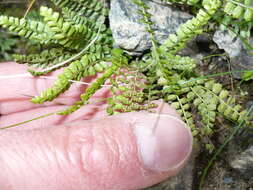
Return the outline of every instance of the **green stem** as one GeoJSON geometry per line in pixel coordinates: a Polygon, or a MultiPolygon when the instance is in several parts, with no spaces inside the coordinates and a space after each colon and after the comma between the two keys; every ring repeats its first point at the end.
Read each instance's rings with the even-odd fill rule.
{"type": "Polygon", "coordinates": [[[40,119],[53,115],[57,114],[57,112],[52,112],[54,113],[49,113],[35,118],[21,122],[14,124],[8,126],[2,127],[0,129],[1,130],[12,128],[20,125],[28,123],[35,120],[40,119]]]}
{"type": "MultiPolygon", "coordinates": [[[[239,130],[240,129],[244,126],[245,122],[243,121],[236,127],[235,127],[232,133],[219,148],[215,153],[211,159],[208,163],[208,164],[205,168],[201,177],[200,182],[198,189],[199,190],[201,190],[203,186],[208,172],[210,168],[213,164],[217,157],[223,150],[228,143],[232,140],[235,135],[239,130]]],[[[247,114],[248,117],[253,110],[253,105],[252,105],[249,110],[247,114]]]]}

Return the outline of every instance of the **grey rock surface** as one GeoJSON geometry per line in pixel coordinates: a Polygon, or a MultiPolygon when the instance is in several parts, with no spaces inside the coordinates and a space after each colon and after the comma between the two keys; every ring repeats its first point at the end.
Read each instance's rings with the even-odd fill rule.
{"type": "Polygon", "coordinates": [[[194,151],[189,161],[185,167],[175,176],[173,177],[171,177],[167,180],[159,184],[149,188],[143,189],[144,190],[192,190],[193,180],[194,176],[195,160],[196,157],[198,153],[196,152],[198,151],[194,151]]]}
{"type": "MultiPolygon", "coordinates": [[[[251,51],[246,48],[242,41],[239,37],[234,37],[227,31],[216,31],[213,38],[214,42],[217,44],[220,49],[224,49],[225,51],[229,56],[231,60],[231,66],[232,70],[248,70],[253,69],[253,58],[252,49],[251,51]]],[[[235,78],[239,78],[240,79],[242,75],[242,73],[236,72],[232,74],[235,78]]],[[[253,41],[253,39],[252,38],[250,41],[251,45],[253,41]]]]}
{"type": "Polygon", "coordinates": [[[246,150],[242,153],[238,155],[237,156],[235,159],[230,162],[230,166],[234,169],[238,171],[246,177],[246,178],[253,179],[253,145],[246,150]]]}
{"type": "MultiPolygon", "coordinates": [[[[115,42],[115,46],[126,50],[130,52],[140,53],[150,48],[151,44],[149,34],[145,29],[145,25],[139,22],[141,18],[137,12],[138,7],[130,0],[111,0],[111,5],[109,16],[110,24],[115,42]]],[[[174,33],[180,24],[185,22],[193,17],[187,13],[183,12],[171,7],[167,4],[161,3],[156,3],[160,1],[158,0],[155,2],[148,0],[146,0],[147,5],[150,7],[149,12],[153,15],[151,19],[154,23],[155,36],[159,43],[163,43],[167,38],[169,33],[174,33]]]]}

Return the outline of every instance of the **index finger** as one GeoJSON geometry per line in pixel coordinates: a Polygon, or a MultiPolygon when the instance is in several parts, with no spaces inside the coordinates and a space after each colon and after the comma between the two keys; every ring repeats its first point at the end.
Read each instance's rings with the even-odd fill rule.
{"type": "MultiPolygon", "coordinates": [[[[53,77],[53,79],[48,79],[41,77],[34,77],[30,75],[27,71],[27,66],[14,63],[13,62],[0,63],[0,114],[7,114],[22,111],[28,110],[33,108],[40,107],[40,105],[36,105],[28,101],[31,97],[39,95],[43,91],[52,85],[56,79],[56,76],[62,71],[56,71],[51,74],[47,75],[53,77]]],[[[88,85],[81,84],[79,83],[75,83],[71,85],[69,90],[62,94],[52,102],[43,104],[43,106],[49,106],[62,104],[65,105],[70,105],[79,99],[80,94],[84,92],[88,85]]],[[[105,89],[95,94],[100,97],[104,93],[105,89]]],[[[85,78],[86,82],[90,83],[93,78],[85,78]]]]}

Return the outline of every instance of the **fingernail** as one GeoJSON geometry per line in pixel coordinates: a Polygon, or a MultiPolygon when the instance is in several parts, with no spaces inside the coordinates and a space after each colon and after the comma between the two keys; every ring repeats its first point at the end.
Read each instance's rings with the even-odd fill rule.
{"type": "Polygon", "coordinates": [[[139,119],[134,125],[134,133],[136,136],[139,154],[139,158],[143,164],[144,168],[154,171],[159,172],[165,172],[173,170],[178,168],[183,165],[183,164],[190,154],[192,149],[192,141],[193,141],[191,133],[188,127],[181,120],[176,117],[172,115],[163,114],[158,117],[158,114],[153,114],[147,113],[145,116],[146,119],[139,119]]]}

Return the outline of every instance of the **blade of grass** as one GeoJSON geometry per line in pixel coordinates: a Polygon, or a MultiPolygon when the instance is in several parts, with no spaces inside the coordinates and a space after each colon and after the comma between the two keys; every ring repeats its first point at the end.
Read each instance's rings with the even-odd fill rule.
{"type": "Polygon", "coordinates": [[[24,18],[26,18],[27,15],[31,9],[34,4],[36,0],[32,0],[27,9],[23,17],[24,18]]]}
{"type": "MultiPolygon", "coordinates": [[[[240,129],[243,127],[244,127],[245,123],[243,120],[241,123],[240,121],[240,124],[235,127],[231,134],[219,148],[215,153],[208,163],[204,170],[200,180],[200,184],[199,185],[198,190],[201,190],[205,182],[205,180],[207,176],[209,170],[213,164],[216,159],[219,154],[220,156],[220,154],[228,143],[232,140],[235,135],[239,130],[240,129]]],[[[253,110],[253,106],[252,104],[247,114],[247,116],[249,116],[253,110]]]]}
{"type": "Polygon", "coordinates": [[[212,78],[225,75],[229,75],[233,73],[242,73],[249,72],[253,72],[253,70],[233,70],[235,71],[230,71],[218,73],[208,75],[200,77],[195,78],[191,80],[189,80],[185,82],[184,82],[177,85],[181,85],[189,83],[193,81],[206,79],[211,78],[212,78]]]}
{"type": "Polygon", "coordinates": [[[244,8],[247,8],[251,10],[252,11],[253,11],[253,7],[251,6],[247,6],[239,2],[232,0],[228,0],[228,1],[240,6],[244,8]]]}
{"type": "Polygon", "coordinates": [[[0,129],[1,130],[12,128],[20,125],[28,123],[35,120],[47,117],[53,115],[57,114],[57,112],[52,112],[54,113],[49,113],[35,118],[21,122],[14,124],[8,126],[2,127],[0,129]]]}

